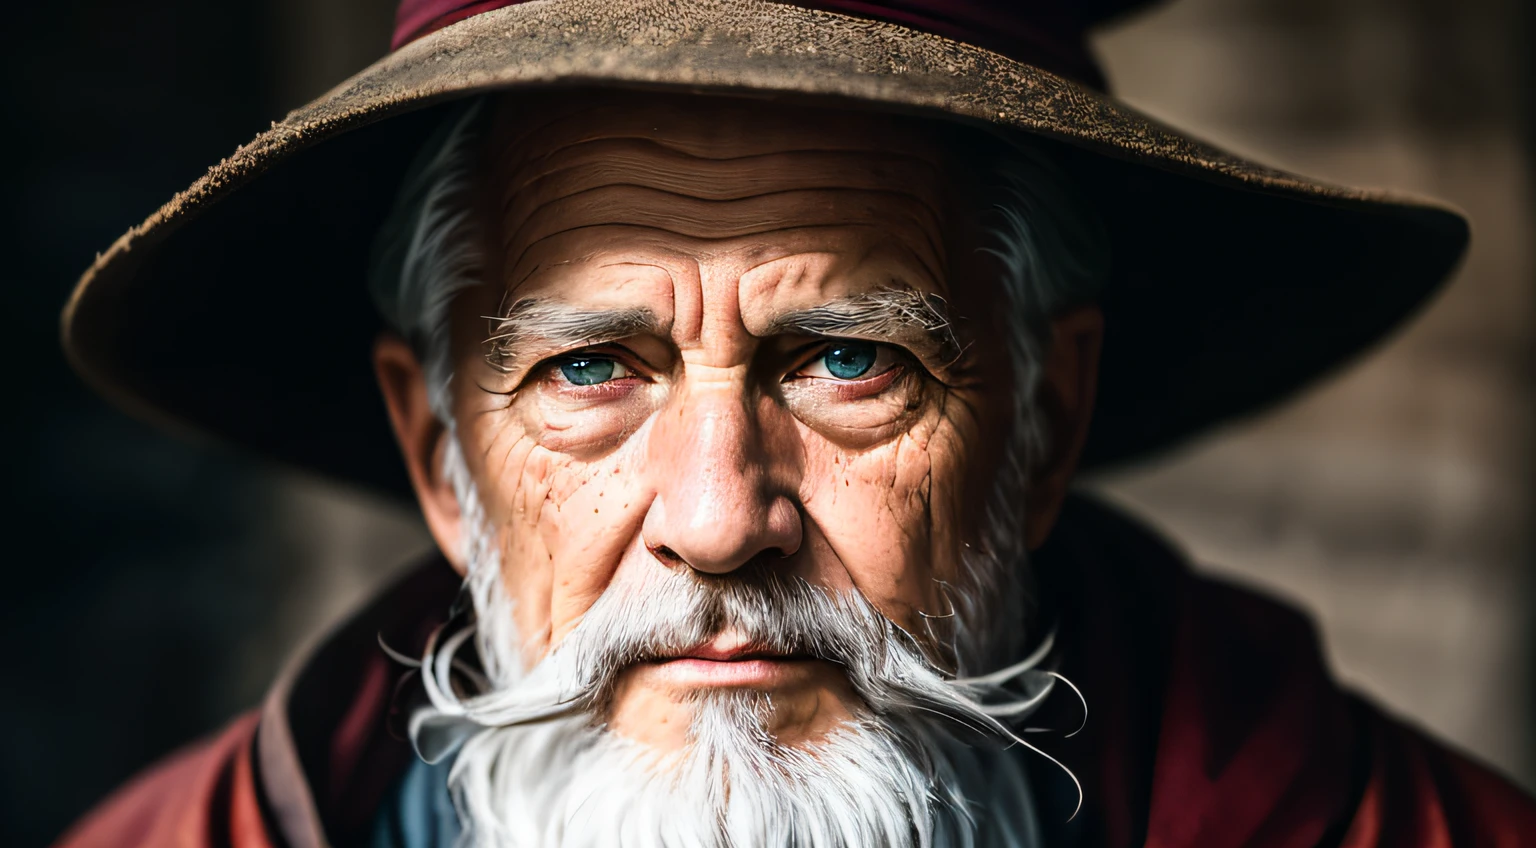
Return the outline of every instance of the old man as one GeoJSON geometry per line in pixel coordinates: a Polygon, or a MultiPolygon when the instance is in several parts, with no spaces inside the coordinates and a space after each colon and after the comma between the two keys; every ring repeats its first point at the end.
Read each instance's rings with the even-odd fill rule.
{"type": "Polygon", "coordinates": [[[1444,208],[1321,185],[1233,158],[1161,128],[1103,95],[1082,32],[1111,8],[903,3],[460,2],[405,0],[394,54],[258,138],[114,246],[84,278],[66,316],[66,344],[87,377],[136,408],[355,482],[401,488],[398,462],[441,552],[291,666],[262,709],[136,780],[66,836],[66,845],[673,846],[1370,846],[1511,845],[1536,836],[1536,807],[1499,778],[1389,719],[1329,681],[1305,620],[1274,603],[1196,577],[1152,534],[1067,490],[1077,470],[1139,456],[1281,397],[1387,332],[1439,283],[1464,249],[1465,224],[1444,208]]]}

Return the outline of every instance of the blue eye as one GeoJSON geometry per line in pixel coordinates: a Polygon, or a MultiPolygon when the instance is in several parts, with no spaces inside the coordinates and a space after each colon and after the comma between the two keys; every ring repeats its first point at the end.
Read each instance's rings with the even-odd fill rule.
{"type": "Polygon", "coordinates": [[[580,386],[592,386],[630,375],[628,369],[611,359],[590,358],[569,360],[560,365],[560,370],[565,379],[572,384],[580,386]]]}
{"type": "Polygon", "coordinates": [[[878,357],[878,346],[872,343],[858,342],[841,342],[827,349],[822,358],[829,376],[843,380],[853,380],[865,375],[874,365],[878,357]]]}

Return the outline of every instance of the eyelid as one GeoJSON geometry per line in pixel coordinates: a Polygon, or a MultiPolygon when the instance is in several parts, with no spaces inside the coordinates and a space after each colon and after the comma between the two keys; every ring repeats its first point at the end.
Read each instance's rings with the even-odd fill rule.
{"type": "Polygon", "coordinates": [[[561,365],[575,361],[603,359],[611,360],[631,373],[619,379],[635,378],[650,379],[657,369],[625,345],[609,342],[571,349],[547,356],[531,366],[522,382],[537,381],[550,378],[561,365]]]}
{"type": "Polygon", "coordinates": [[[843,383],[855,383],[861,380],[872,379],[898,366],[914,367],[921,371],[926,371],[911,352],[898,345],[866,339],[850,338],[830,338],[819,341],[810,347],[811,355],[800,360],[798,365],[788,371],[784,380],[800,378],[823,379],[843,383]],[[802,373],[820,361],[832,347],[852,342],[856,342],[873,345],[876,349],[876,365],[871,365],[871,372],[855,378],[844,380],[828,373],[824,375],[809,375],[802,373]],[[882,358],[889,358],[886,368],[875,370],[882,358]]]}
{"type": "Polygon", "coordinates": [[[785,354],[786,359],[795,364],[789,368],[789,373],[794,373],[825,354],[828,349],[839,344],[856,343],[865,343],[884,348],[890,348],[906,355],[911,355],[904,347],[879,340],[847,336],[803,336],[807,341],[792,346],[785,354]]]}

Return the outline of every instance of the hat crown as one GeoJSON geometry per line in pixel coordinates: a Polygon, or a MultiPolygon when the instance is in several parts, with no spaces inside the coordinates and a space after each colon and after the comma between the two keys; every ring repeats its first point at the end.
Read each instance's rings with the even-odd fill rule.
{"type": "MultiPolygon", "coordinates": [[[[1086,31],[1092,24],[1156,0],[1062,0],[1021,4],[1012,0],[787,0],[775,0],[784,4],[884,21],[982,47],[1095,88],[1104,89],[1104,78],[1087,46],[1086,31]]],[[[436,30],[481,13],[520,4],[527,0],[400,0],[391,49],[397,49],[436,30]]]]}

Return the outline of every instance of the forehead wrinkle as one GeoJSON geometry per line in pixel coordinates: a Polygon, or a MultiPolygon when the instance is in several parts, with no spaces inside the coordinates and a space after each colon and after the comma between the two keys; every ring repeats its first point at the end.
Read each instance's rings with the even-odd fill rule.
{"type": "MultiPolygon", "coordinates": [[[[542,271],[588,263],[600,253],[595,250],[588,250],[580,254],[546,262],[535,262],[530,269],[519,277],[507,283],[506,293],[510,295],[523,286],[542,271]]],[[[519,263],[510,263],[505,266],[511,272],[517,268],[525,252],[517,258],[519,263]]]]}
{"type": "MultiPolygon", "coordinates": [[[[509,251],[507,268],[516,268],[527,255],[552,240],[589,230],[613,229],[647,235],[657,234],[679,238],[692,244],[683,249],[693,251],[691,258],[695,261],[730,251],[729,242],[747,238],[781,235],[792,235],[830,229],[870,229],[881,235],[889,235],[889,230],[883,226],[867,223],[837,223],[839,224],[781,226],[754,232],[746,235],[705,239],[655,225],[627,224],[607,224],[575,226],[543,236],[524,245],[514,257],[509,251]],[[711,242],[718,246],[715,251],[710,250],[711,242]]],[[[946,277],[903,239],[892,238],[891,242],[920,266],[937,286],[944,287],[946,277]]],[[[574,264],[578,260],[563,260],[550,263],[537,263],[534,269],[520,279],[518,285],[522,285],[540,270],[574,264]]],[[[633,262],[624,264],[660,268],[671,275],[673,270],[660,263],[633,262]]],[[[860,254],[866,257],[877,248],[870,246],[860,254]]],[[[764,261],[755,268],[787,257],[778,257],[764,261]]],[[[674,253],[678,246],[667,246],[664,250],[674,253]]],[[[934,258],[942,262],[942,253],[934,258]]]]}
{"type": "MultiPolygon", "coordinates": [[[[937,263],[937,267],[904,238],[891,238],[888,243],[893,244],[924,269],[934,284],[940,287],[946,286],[947,280],[944,270],[947,261],[944,243],[941,238],[936,238],[937,231],[918,226],[919,232],[926,243],[929,255],[937,263]]],[[[884,244],[870,243],[860,255],[861,261],[866,261],[884,244]]]]}
{"type": "MultiPolygon", "coordinates": [[[[667,276],[672,286],[676,285],[677,266],[667,262],[683,259],[675,243],[665,243],[656,237],[659,233],[643,226],[605,226],[577,227],[564,232],[555,233],[527,244],[514,256],[510,253],[511,245],[503,257],[509,260],[505,266],[511,273],[531,260],[532,268],[517,278],[516,282],[508,287],[509,293],[526,284],[540,272],[588,263],[605,256],[625,256],[625,258],[601,262],[594,266],[599,270],[622,266],[659,269],[667,276]],[[611,229],[617,231],[612,237],[604,238],[602,246],[596,247],[577,245],[574,252],[553,260],[545,258],[530,260],[529,255],[538,252],[550,242],[588,230],[611,229]],[[625,241],[626,236],[636,238],[636,244],[625,241]],[[653,257],[654,261],[649,261],[636,256],[653,257]]],[[[563,248],[551,250],[558,255],[563,248]]]]}
{"type": "Polygon", "coordinates": [[[545,170],[520,169],[503,189],[500,206],[503,216],[520,200],[531,195],[539,197],[567,197],[585,190],[607,186],[641,186],[712,200],[738,199],[777,191],[824,188],[830,184],[840,188],[900,192],[926,203],[926,197],[943,195],[939,166],[920,158],[877,153],[876,161],[870,151],[827,152],[823,151],[780,152],[722,160],[658,157],[628,146],[589,157],[551,157],[545,170]],[[929,172],[919,176],[904,172],[898,180],[884,172],[897,165],[925,167],[929,172]]]}
{"type": "Polygon", "coordinates": [[[514,227],[510,219],[505,222],[503,258],[509,268],[516,267],[530,251],[551,239],[579,230],[605,227],[634,228],[706,243],[804,229],[848,227],[872,228],[884,233],[914,256],[928,255],[918,259],[936,278],[947,260],[940,213],[919,198],[897,192],[869,192],[863,189],[769,192],[726,201],[682,197],[641,186],[606,186],[540,204],[530,210],[514,227]],[[806,197],[817,213],[812,215],[787,210],[806,197]],[[604,202],[603,190],[623,191],[613,202],[604,202]],[[863,214],[870,205],[877,205],[879,211],[863,214]]]}
{"type": "MultiPolygon", "coordinates": [[[[677,269],[663,261],[650,261],[629,258],[597,261],[611,250],[601,249],[586,249],[579,254],[554,261],[535,261],[531,268],[507,288],[504,300],[511,300],[518,289],[528,284],[541,274],[568,267],[591,263],[596,270],[600,271],[617,268],[638,268],[659,270],[666,278],[667,289],[675,289],[677,285],[677,269]]],[[[518,298],[516,302],[551,299],[535,294],[518,298]]],[[[511,307],[501,313],[509,316],[511,307]]],[[[505,320],[502,318],[491,318],[491,320],[505,320]]]]}
{"type": "Polygon", "coordinates": [[[943,257],[943,245],[933,239],[943,218],[923,200],[898,192],[863,189],[787,189],[728,200],[705,200],[645,186],[604,186],[536,206],[511,232],[509,242],[515,244],[526,239],[531,244],[568,230],[606,226],[640,226],[703,240],[722,240],[800,227],[867,226],[906,230],[903,223],[916,230],[938,257],[943,257]],[[793,205],[797,194],[810,198],[820,220],[793,220],[795,215],[779,213],[773,200],[793,205]],[[857,195],[872,195],[910,202],[878,204],[883,218],[860,220],[845,213],[870,209],[857,195]],[[545,233],[538,229],[542,217],[564,218],[567,211],[577,222],[545,233]],[[609,189],[620,196],[603,202],[592,196],[609,189]],[[831,204],[819,195],[831,195],[831,204]]]}
{"type": "MultiPolygon", "coordinates": [[[[917,250],[904,239],[893,238],[866,242],[854,258],[856,263],[866,263],[883,248],[894,246],[925,271],[931,284],[942,290],[947,289],[947,278],[942,272],[942,267],[935,267],[917,250]]],[[[821,249],[811,248],[784,255],[773,255],[756,262],[743,272],[742,277],[765,266],[790,259],[797,255],[809,253],[827,253],[821,249]]],[[[943,266],[944,260],[943,245],[932,241],[931,236],[925,232],[924,236],[935,259],[943,266]]],[[[894,277],[888,281],[891,289],[904,291],[912,288],[902,279],[894,277]]],[[[800,267],[794,280],[781,280],[779,284],[798,282],[805,270],[800,267]]],[[[879,234],[889,235],[884,229],[876,226],[868,226],[879,234]]],[[[817,228],[808,227],[801,229],[812,230],[817,228]]],[[[860,225],[840,225],[852,227],[860,225]]]]}
{"type": "Polygon", "coordinates": [[[900,193],[850,189],[793,190],[728,201],[701,200],[642,187],[605,187],[541,205],[508,235],[505,242],[508,267],[514,267],[532,246],[558,235],[582,229],[607,226],[643,228],[701,240],[717,240],[763,235],[790,229],[853,226],[875,227],[902,241],[912,237],[914,231],[942,264],[944,255],[938,212],[920,200],[872,206],[858,203],[869,194],[907,199],[900,193]],[[773,207],[793,202],[795,195],[808,195],[818,220],[794,220],[795,215],[773,207]],[[624,193],[601,204],[593,196],[604,190],[624,193]],[[554,208],[560,204],[583,204],[574,209],[554,208]],[[561,217],[574,218],[575,223],[560,224],[561,217]]]}
{"type": "Polygon", "coordinates": [[[873,227],[901,246],[895,261],[913,261],[939,282],[947,265],[945,241],[950,160],[926,124],[904,119],[693,95],[673,98],[634,93],[558,98],[522,95],[502,102],[532,104],[528,110],[500,109],[487,141],[502,155],[491,157],[499,183],[504,258],[509,269],[535,256],[548,260],[550,239],[608,225],[652,234],[667,253],[697,251],[699,242],[770,236],[820,227],[873,227]],[[816,206],[816,197],[791,214],[782,198],[803,184],[808,192],[829,192],[825,182],[842,183],[841,221],[816,206]],[[665,243],[678,237],[695,242],[685,247],[665,243]],[[673,207],[661,221],[655,213],[663,204],[673,207]],[[885,191],[885,195],[858,195],[859,191],[885,191]],[[615,196],[596,192],[597,188],[621,192],[615,196]],[[577,197],[573,207],[554,205],[577,197]],[[865,201],[860,209],[847,198],[865,201]]]}
{"type": "Polygon", "coordinates": [[[929,161],[929,156],[912,151],[872,145],[860,138],[842,138],[830,133],[817,138],[814,145],[801,147],[802,141],[773,144],[773,138],[745,139],[687,137],[681,132],[671,135],[614,129],[606,123],[569,138],[540,138],[534,134],[512,139],[499,139],[489,152],[519,170],[563,151],[611,141],[643,142],[667,153],[687,156],[702,161],[724,162],[780,153],[838,152],[843,153],[881,153],[929,161]]]}

